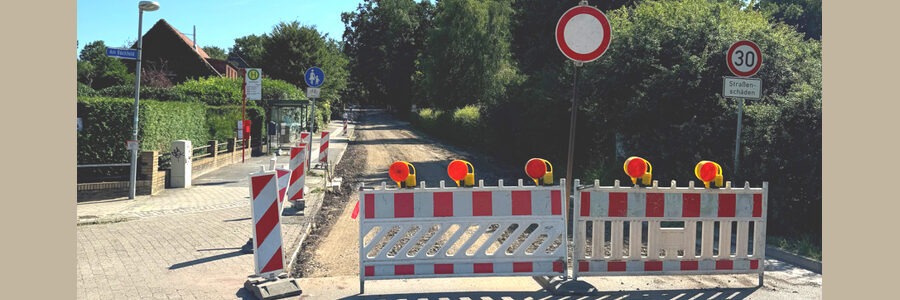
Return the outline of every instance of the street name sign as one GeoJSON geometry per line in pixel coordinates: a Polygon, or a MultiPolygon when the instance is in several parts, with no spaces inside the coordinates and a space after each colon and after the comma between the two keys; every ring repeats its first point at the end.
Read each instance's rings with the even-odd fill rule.
{"type": "Polygon", "coordinates": [[[124,48],[114,48],[106,47],[106,55],[110,57],[125,59],[137,60],[138,56],[138,52],[136,49],[124,48]]]}
{"type": "Polygon", "coordinates": [[[761,99],[762,83],[761,79],[754,78],[723,77],[723,92],[722,96],[726,98],[761,99]]]}

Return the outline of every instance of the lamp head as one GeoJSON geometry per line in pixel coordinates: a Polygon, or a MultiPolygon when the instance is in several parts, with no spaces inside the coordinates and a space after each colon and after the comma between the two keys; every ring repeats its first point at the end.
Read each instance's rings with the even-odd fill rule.
{"type": "Polygon", "coordinates": [[[154,11],[158,10],[160,6],[158,2],[154,1],[140,1],[138,6],[140,10],[145,11],[154,11]]]}

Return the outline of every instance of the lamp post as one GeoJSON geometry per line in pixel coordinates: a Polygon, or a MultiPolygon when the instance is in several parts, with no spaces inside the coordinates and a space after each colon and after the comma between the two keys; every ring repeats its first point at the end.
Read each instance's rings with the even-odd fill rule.
{"type": "MultiPolygon", "coordinates": [[[[142,57],[142,17],[144,11],[155,11],[159,9],[159,3],[155,1],[140,1],[138,5],[139,9],[138,39],[137,48],[137,56],[135,73],[135,96],[133,122],[133,135],[132,139],[136,144],[138,140],[138,128],[140,88],[141,63],[142,57]]],[[[134,199],[136,192],[137,162],[138,144],[131,145],[130,185],[129,199],[134,199]]]]}

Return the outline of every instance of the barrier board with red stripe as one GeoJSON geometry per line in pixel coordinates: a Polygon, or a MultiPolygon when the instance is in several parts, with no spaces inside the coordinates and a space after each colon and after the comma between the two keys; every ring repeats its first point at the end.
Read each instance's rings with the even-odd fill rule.
{"type": "Polygon", "coordinates": [[[671,187],[658,187],[656,182],[650,187],[622,187],[617,180],[614,187],[600,186],[597,180],[592,187],[584,187],[576,180],[574,215],[574,253],[573,278],[582,275],[601,275],[605,276],[628,275],[728,274],[759,273],[761,285],[765,259],[765,236],[768,183],[764,182],[761,188],[750,188],[748,183],[742,188],[732,188],[728,182],[724,188],[712,189],[694,187],[692,183],[687,187],[676,187],[674,180],[671,187]]]}
{"type": "Polygon", "coordinates": [[[362,189],[360,193],[360,293],[364,291],[364,280],[407,278],[493,276],[565,276],[567,255],[564,189],[564,179],[559,186],[523,186],[520,180],[518,186],[504,186],[501,180],[497,187],[485,187],[482,182],[475,188],[444,187],[443,180],[439,188],[426,188],[424,181],[415,189],[388,188],[384,183],[377,189],[362,189]]]}
{"type": "Polygon", "coordinates": [[[283,204],[284,200],[288,197],[287,194],[288,187],[290,183],[291,171],[290,169],[280,168],[275,169],[277,175],[278,185],[279,188],[278,193],[279,206],[280,210],[283,210],[283,204]]]}
{"type": "MultiPolygon", "coordinates": [[[[304,147],[308,149],[311,149],[312,145],[312,134],[309,132],[305,132],[305,131],[300,133],[301,137],[300,141],[298,144],[298,146],[304,147]]],[[[307,168],[309,168],[311,161],[311,150],[306,156],[306,164],[307,168]]]]}
{"type": "Polygon", "coordinates": [[[253,238],[255,274],[262,277],[273,278],[284,271],[284,257],[282,247],[282,237],[280,221],[280,212],[277,193],[279,189],[275,170],[258,173],[250,174],[250,181],[251,209],[253,225],[253,238]]]}
{"type": "Polygon", "coordinates": [[[329,152],[328,150],[330,142],[330,131],[322,131],[321,134],[319,151],[318,162],[323,165],[328,163],[328,156],[329,152]]]}
{"type": "Polygon", "coordinates": [[[291,147],[289,167],[291,171],[287,193],[289,201],[303,200],[305,184],[306,158],[306,151],[308,151],[308,147],[291,147]]]}

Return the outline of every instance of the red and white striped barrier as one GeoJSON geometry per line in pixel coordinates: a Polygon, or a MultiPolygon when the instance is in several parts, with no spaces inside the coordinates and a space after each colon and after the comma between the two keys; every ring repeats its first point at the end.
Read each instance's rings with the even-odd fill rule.
{"type": "Polygon", "coordinates": [[[656,182],[650,187],[622,187],[617,180],[614,187],[602,187],[597,180],[592,187],[584,188],[575,180],[576,196],[574,212],[574,254],[573,277],[588,275],[614,276],[623,275],[733,274],[758,273],[761,286],[764,271],[765,253],[765,235],[768,183],[764,182],[762,188],[750,188],[748,182],[744,188],[732,188],[728,182],[725,188],[717,189],[695,188],[692,181],[688,187],[676,187],[674,180],[671,187],[658,187],[656,182]],[[697,227],[701,228],[702,236],[698,244],[697,227]],[[626,245],[624,230],[627,226],[629,232],[626,245]],[[610,239],[606,239],[606,227],[610,227],[610,239]],[[732,237],[733,226],[736,226],[736,236],[732,237]],[[718,237],[713,231],[718,226],[718,237]],[[648,237],[641,237],[645,230],[648,237]]]}
{"type": "Polygon", "coordinates": [[[267,278],[273,278],[284,271],[284,257],[282,249],[282,240],[278,199],[278,186],[275,170],[250,174],[250,193],[252,201],[251,207],[253,226],[253,238],[255,274],[267,278]]]}
{"type": "Polygon", "coordinates": [[[277,176],[279,190],[278,193],[279,207],[282,212],[284,202],[287,197],[287,193],[288,187],[290,183],[291,170],[283,168],[277,168],[275,169],[277,176]]]}
{"type": "MultiPolygon", "coordinates": [[[[312,145],[312,134],[309,132],[305,132],[305,131],[300,133],[301,137],[300,141],[297,146],[308,148],[306,149],[311,149],[312,145]]],[[[311,161],[311,153],[307,153],[306,156],[306,163],[307,169],[310,165],[311,161]]],[[[307,151],[310,152],[312,151],[307,151]]]]}
{"type": "Polygon", "coordinates": [[[505,187],[501,180],[498,187],[485,187],[482,183],[474,188],[444,187],[443,180],[440,188],[426,188],[424,181],[415,189],[388,188],[384,183],[377,190],[363,188],[360,194],[360,292],[364,293],[364,280],[403,278],[496,276],[566,276],[567,247],[563,179],[560,186],[523,186],[520,180],[518,186],[505,187]]]}
{"type": "Polygon", "coordinates": [[[303,200],[305,185],[305,175],[306,167],[305,162],[307,147],[292,147],[290,155],[290,163],[289,165],[291,172],[287,193],[289,201],[303,200]]]}
{"type": "Polygon", "coordinates": [[[319,151],[318,162],[323,165],[328,164],[328,152],[330,136],[330,131],[322,131],[321,134],[319,151]]]}

